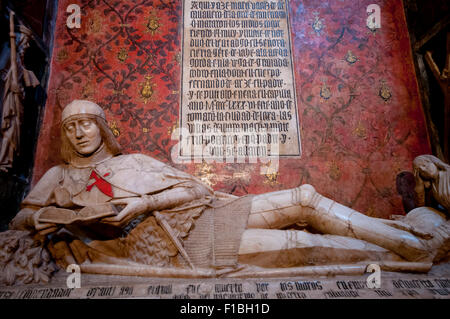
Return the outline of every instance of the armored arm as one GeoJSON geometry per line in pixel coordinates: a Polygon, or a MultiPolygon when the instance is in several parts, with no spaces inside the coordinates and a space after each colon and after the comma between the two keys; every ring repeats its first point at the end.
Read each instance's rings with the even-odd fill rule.
{"type": "Polygon", "coordinates": [[[200,184],[192,183],[186,183],[176,187],[167,189],[161,192],[154,194],[148,194],[136,197],[117,199],[110,202],[117,205],[126,205],[123,210],[119,212],[116,216],[103,219],[102,221],[117,226],[122,226],[127,224],[131,220],[137,216],[157,210],[163,210],[173,208],[206,196],[211,194],[208,189],[200,184]]]}

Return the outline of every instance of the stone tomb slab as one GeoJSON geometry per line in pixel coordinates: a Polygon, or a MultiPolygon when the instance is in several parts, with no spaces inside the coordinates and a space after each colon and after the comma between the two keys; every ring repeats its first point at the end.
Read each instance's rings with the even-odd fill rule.
{"type": "Polygon", "coordinates": [[[369,273],[361,276],[309,277],[267,278],[253,278],[241,279],[229,278],[207,279],[177,279],[111,276],[81,274],[81,288],[68,288],[66,282],[68,273],[60,271],[54,276],[49,284],[41,285],[0,286],[0,299],[87,299],[98,298],[102,299],[123,298],[156,299],[209,299],[222,300],[233,299],[250,300],[279,299],[427,299],[450,299],[450,263],[436,265],[428,274],[399,273],[387,272],[381,272],[381,283],[379,288],[368,288],[367,281],[369,273]]]}

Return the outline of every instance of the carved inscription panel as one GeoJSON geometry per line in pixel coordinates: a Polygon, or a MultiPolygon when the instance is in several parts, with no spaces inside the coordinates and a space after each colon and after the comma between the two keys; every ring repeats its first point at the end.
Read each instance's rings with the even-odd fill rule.
{"type": "Polygon", "coordinates": [[[301,151],[297,103],[294,79],[287,1],[238,1],[234,0],[204,1],[184,0],[183,16],[183,31],[181,105],[180,120],[181,156],[210,158],[214,159],[273,156],[301,156],[301,151]]]}

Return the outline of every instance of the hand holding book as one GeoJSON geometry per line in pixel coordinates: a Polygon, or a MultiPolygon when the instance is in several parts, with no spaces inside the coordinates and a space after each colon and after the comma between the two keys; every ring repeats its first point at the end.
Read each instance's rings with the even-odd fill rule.
{"type": "Polygon", "coordinates": [[[54,229],[56,225],[67,225],[76,222],[86,222],[110,216],[114,216],[118,214],[118,211],[114,205],[109,203],[87,206],[79,210],[73,210],[51,206],[43,208],[36,213],[35,222],[35,228],[42,233],[46,234],[50,232],[49,229],[54,229]]]}

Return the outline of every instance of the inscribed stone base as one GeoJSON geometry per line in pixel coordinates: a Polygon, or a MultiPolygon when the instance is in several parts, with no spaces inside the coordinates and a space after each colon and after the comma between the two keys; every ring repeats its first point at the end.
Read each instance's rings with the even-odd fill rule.
{"type": "Polygon", "coordinates": [[[233,278],[205,279],[171,279],[94,275],[81,274],[81,288],[69,289],[66,284],[68,273],[60,271],[54,276],[49,284],[43,285],[25,285],[10,287],[0,286],[0,299],[57,299],[100,298],[104,299],[117,298],[182,299],[241,299],[245,300],[258,299],[332,299],[340,298],[359,299],[450,299],[450,261],[433,267],[428,274],[381,272],[381,284],[379,288],[368,288],[367,283],[370,273],[360,276],[348,276],[322,277],[258,278],[237,279],[233,278]]]}

